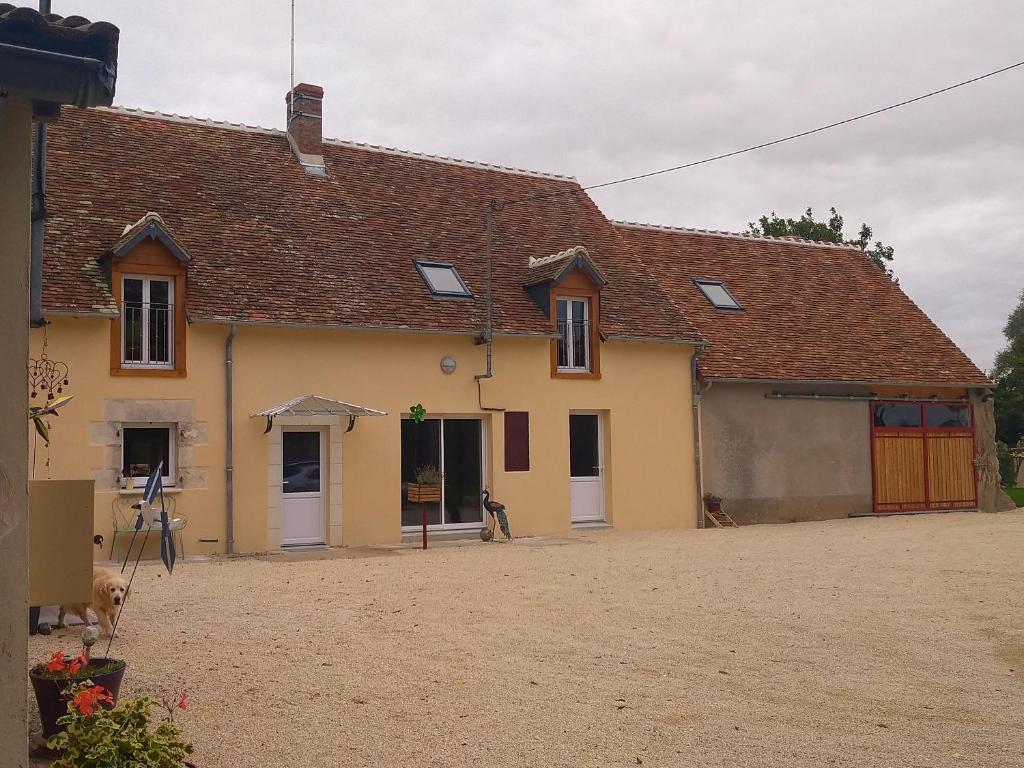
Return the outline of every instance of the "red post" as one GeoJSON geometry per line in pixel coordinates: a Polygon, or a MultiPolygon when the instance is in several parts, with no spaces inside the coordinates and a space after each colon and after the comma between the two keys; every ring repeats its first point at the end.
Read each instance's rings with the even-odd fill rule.
{"type": "Polygon", "coordinates": [[[428,543],[428,536],[427,532],[428,520],[427,506],[425,502],[421,502],[422,524],[422,549],[426,550],[428,543]]]}

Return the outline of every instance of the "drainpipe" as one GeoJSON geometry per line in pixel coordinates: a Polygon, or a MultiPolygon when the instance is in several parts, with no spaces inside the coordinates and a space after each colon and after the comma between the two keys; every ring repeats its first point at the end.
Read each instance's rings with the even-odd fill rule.
{"type": "Polygon", "coordinates": [[[237,324],[232,323],[225,344],[226,419],[226,451],[225,455],[226,473],[226,551],[229,555],[234,553],[233,498],[233,342],[237,332],[237,324]]]}
{"type": "MultiPolygon", "coordinates": [[[[46,147],[47,131],[46,124],[41,121],[36,125],[35,148],[35,158],[32,191],[31,208],[30,287],[30,327],[41,327],[44,323],[42,308],[42,289],[44,222],[46,215],[45,185],[46,175],[46,147]]],[[[39,13],[45,15],[51,13],[50,0],[39,0],[39,13]]]]}
{"type": "Polygon", "coordinates": [[[30,282],[30,323],[32,327],[41,327],[44,323],[42,308],[42,288],[44,221],[47,213],[45,196],[46,168],[46,151],[47,128],[45,123],[40,122],[36,125],[34,170],[32,182],[31,215],[30,282]]]}
{"type": "Polygon", "coordinates": [[[697,528],[704,528],[702,473],[702,461],[700,411],[699,413],[701,394],[698,379],[698,362],[699,356],[706,346],[702,344],[694,350],[691,360],[692,413],[694,441],[695,467],[697,506],[697,528]]]}
{"type": "Polygon", "coordinates": [[[482,401],[482,380],[493,378],[492,366],[493,358],[493,309],[492,286],[493,259],[492,255],[493,241],[493,214],[498,208],[498,203],[493,200],[487,205],[485,218],[486,226],[486,247],[485,251],[486,289],[486,329],[485,333],[486,353],[486,373],[475,375],[478,391],[478,403],[480,410],[503,412],[505,408],[483,406],[482,401]]]}

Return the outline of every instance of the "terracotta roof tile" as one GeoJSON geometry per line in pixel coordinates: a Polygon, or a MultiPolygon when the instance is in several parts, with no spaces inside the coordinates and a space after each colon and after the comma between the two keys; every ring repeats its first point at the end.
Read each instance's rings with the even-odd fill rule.
{"type": "Polygon", "coordinates": [[[31,8],[14,6],[8,3],[0,3],[0,42],[76,56],[95,58],[111,66],[116,66],[119,35],[119,28],[107,22],[92,22],[81,16],[62,17],[56,14],[43,15],[31,8]]]}
{"type": "Polygon", "coordinates": [[[69,110],[48,131],[49,218],[46,225],[44,307],[63,312],[111,311],[111,293],[102,278],[99,259],[118,241],[124,229],[149,211],[158,213],[189,254],[188,312],[191,320],[401,328],[478,334],[484,326],[484,211],[489,201],[565,192],[545,199],[505,207],[495,215],[494,270],[495,331],[507,334],[548,334],[550,321],[527,295],[528,260],[582,244],[609,283],[602,292],[602,329],[607,336],[681,340],[697,339],[696,329],[674,310],[655,279],[638,266],[618,232],[573,179],[329,140],[323,146],[327,176],[304,173],[281,131],[117,109],[69,110]],[[436,301],[413,266],[414,258],[453,263],[476,297],[470,301],[436,301]]]}
{"type": "Polygon", "coordinates": [[[779,380],[986,384],[987,378],[952,341],[858,249],[848,246],[617,222],[618,230],[682,312],[711,343],[700,362],[702,375],[711,377],[779,380]],[[695,279],[721,280],[745,309],[741,312],[716,310],[693,283],[695,279]]]}

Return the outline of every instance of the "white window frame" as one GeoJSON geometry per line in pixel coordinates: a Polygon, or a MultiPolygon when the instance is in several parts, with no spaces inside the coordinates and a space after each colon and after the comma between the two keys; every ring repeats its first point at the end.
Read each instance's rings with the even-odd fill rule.
{"type": "MultiPolygon", "coordinates": [[[[168,465],[163,468],[162,482],[165,487],[174,487],[176,483],[177,437],[178,431],[176,423],[146,422],[121,423],[121,472],[125,465],[125,432],[130,429],[148,429],[165,428],[169,431],[168,465]]],[[[144,488],[148,479],[147,477],[135,477],[131,479],[133,488],[144,488]]]]}
{"type": "MultiPolygon", "coordinates": [[[[589,373],[591,369],[592,354],[591,345],[591,337],[589,325],[590,317],[590,301],[588,297],[574,296],[557,296],[556,301],[556,323],[561,322],[558,318],[557,304],[566,303],[566,311],[565,342],[566,346],[566,365],[557,365],[557,371],[565,373],[589,373]],[[574,346],[570,329],[573,323],[583,321],[585,330],[584,339],[584,352],[585,360],[582,366],[576,364],[574,346]],[[576,318],[571,314],[575,302],[583,302],[583,318],[576,318]]],[[[563,342],[560,328],[559,337],[555,344],[563,342]]]]}
{"type": "Polygon", "coordinates": [[[122,281],[121,286],[121,346],[120,355],[122,368],[137,369],[174,369],[175,365],[174,357],[175,293],[175,277],[168,275],[152,275],[126,274],[121,276],[122,281]],[[150,362],[150,343],[149,339],[150,317],[149,308],[150,304],[151,284],[155,281],[168,283],[168,307],[167,338],[168,362],[150,362]],[[125,284],[126,280],[140,280],[142,284],[142,358],[142,362],[129,361],[125,360],[125,348],[127,324],[125,313],[125,284]]]}

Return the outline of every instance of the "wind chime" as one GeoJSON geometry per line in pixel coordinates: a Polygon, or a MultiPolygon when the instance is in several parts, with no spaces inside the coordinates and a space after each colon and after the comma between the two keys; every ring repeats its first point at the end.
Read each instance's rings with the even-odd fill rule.
{"type": "Polygon", "coordinates": [[[63,394],[64,390],[69,384],[69,367],[66,363],[49,359],[47,351],[48,340],[46,326],[43,326],[43,343],[39,359],[29,358],[28,379],[31,399],[35,400],[45,393],[46,403],[41,405],[34,402],[29,405],[29,417],[33,422],[35,429],[32,462],[32,476],[35,477],[37,440],[42,437],[46,451],[46,461],[47,477],[49,478],[50,459],[49,452],[50,425],[47,416],[57,415],[57,411],[71,400],[72,396],[63,394]]]}

